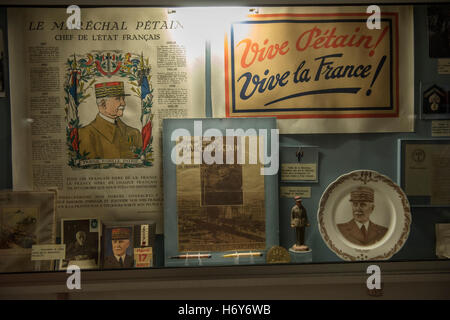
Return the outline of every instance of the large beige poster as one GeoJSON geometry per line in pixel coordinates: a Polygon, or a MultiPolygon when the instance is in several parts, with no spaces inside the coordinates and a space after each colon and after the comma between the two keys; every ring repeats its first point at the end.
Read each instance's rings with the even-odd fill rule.
{"type": "Polygon", "coordinates": [[[326,7],[322,8],[294,7],[290,8],[261,8],[258,14],[249,14],[246,18],[232,20],[228,24],[221,44],[214,42],[213,55],[219,63],[213,64],[213,116],[240,117],[256,117],[277,116],[281,133],[383,132],[413,131],[413,41],[412,9],[408,7],[381,7],[379,28],[369,29],[367,21],[371,14],[366,14],[366,7],[326,7]]]}
{"type": "MultiPolygon", "coordinates": [[[[225,158],[231,154],[235,160],[234,164],[208,164],[203,160],[198,164],[188,164],[182,163],[176,166],[177,194],[178,241],[178,251],[184,252],[242,250],[264,250],[266,243],[266,234],[265,185],[264,175],[259,174],[263,165],[256,163],[252,164],[249,160],[250,149],[249,144],[250,138],[245,138],[245,149],[243,151],[244,163],[239,163],[238,139],[231,137],[219,137],[222,150],[215,151],[225,158]],[[234,142],[227,145],[229,139],[234,142]]],[[[186,148],[194,150],[195,140],[185,136],[181,143],[181,151],[184,155],[186,148]]],[[[202,148],[203,152],[211,148],[214,144],[203,141],[202,148]]],[[[195,162],[193,152],[191,160],[195,162]]]]}
{"type": "Polygon", "coordinates": [[[108,220],[152,219],[156,221],[158,233],[162,231],[162,156],[161,135],[163,118],[204,117],[204,42],[185,22],[181,16],[162,8],[90,8],[81,10],[81,30],[69,30],[66,9],[36,8],[15,8],[8,10],[8,26],[10,51],[14,190],[44,189],[55,186],[58,190],[58,218],[79,218],[96,216],[108,220]]]}

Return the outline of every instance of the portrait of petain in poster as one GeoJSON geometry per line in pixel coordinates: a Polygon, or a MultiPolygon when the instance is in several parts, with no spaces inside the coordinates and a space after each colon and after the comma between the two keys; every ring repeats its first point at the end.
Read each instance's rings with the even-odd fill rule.
{"type": "Polygon", "coordinates": [[[120,168],[138,166],[152,166],[153,162],[152,135],[152,121],[153,91],[150,80],[151,66],[143,54],[139,56],[119,51],[105,52],[94,51],[78,57],[75,54],[67,60],[68,70],[66,88],[67,145],[70,157],[69,164],[73,167],[109,168],[111,165],[120,168]],[[126,98],[130,103],[132,98],[139,99],[140,109],[140,114],[132,113],[135,117],[140,116],[134,122],[139,121],[138,128],[129,125],[123,120],[127,105],[126,98]],[[135,95],[125,93],[125,80],[135,95]],[[86,116],[95,114],[94,118],[86,116]]]}
{"type": "Polygon", "coordinates": [[[198,50],[205,44],[187,23],[186,16],[171,15],[163,8],[83,8],[81,30],[71,30],[66,26],[67,12],[59,8],[9,8],[8,13],[8,34],[10,54],[12,155],[14,190],[39,190],[58,187],[58,218],[84,218],[83,211],[102,220],[113,219],[155,220],[158,234],[162,232],[162,157],[161,134],[163,118],[204,117],[204,50],[198,50]]]}
{"type": "MultiPolygon", "coordinates": [[[[98,158],[103,159],[108,158],[133,158],[134,152],[138,149],[142,148],[142,138],[138,129],[130,127],[121,120],[126,104],[123,82],[106,82],[96,84],[95,89],[96,99],[99,112],[93,122],[79,129],[79,144],[80,152],[87,155],[88,159],[98,158]]],[[[151,122],[148,126],[151,127],[151,122]]]]}

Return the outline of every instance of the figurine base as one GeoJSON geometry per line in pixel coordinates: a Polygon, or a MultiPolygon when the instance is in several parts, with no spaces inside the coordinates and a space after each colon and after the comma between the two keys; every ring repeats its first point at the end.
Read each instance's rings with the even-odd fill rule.
{"type": "Polygon", "coordinates": [[[292,246],[289,250],[289,253],[291,257],[291,263],[312,263],[312,250],[308,248],[310,247],[304,246],[308,249],[305,251],[304,249],[303,251],[293,250],[292,246]]]}
{"type": "Polygon", "coordinates": [[[311,252],[310,248],[308,246],[304,245],[300,245],[294,244],[289,250],[290,252],[301,253],[311,252]]]}

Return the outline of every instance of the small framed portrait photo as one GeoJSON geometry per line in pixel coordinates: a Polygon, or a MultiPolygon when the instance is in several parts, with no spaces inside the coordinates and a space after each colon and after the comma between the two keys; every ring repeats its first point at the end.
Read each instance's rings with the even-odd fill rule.
{"type": "Polygon", "coordinates": [[[104,227],[103,245],[102,268],[106,269],[129,268],[134,268],[133,231],[133,227],[124,225],[116,225],[114,226],[108,226],[104,227]]]}
{"type": "Polygon", "coordinates": [[[61,223],[61,243],[66,245],[66,250],[65,259],[60,261],[60,269],[62,270],[66,269],[70,265],[76,265],[81,269],[95,269],[99,267],[100,255],[100,241],[101,235],[99,219],[96,218],[92,219],[63,219],[61,223]]]}
{"type": "Polygon", "coordinates": [[[127,222],[104,223],[103,228],[102,269],[119,269],[138,268],[153,267],[153,260],[156,224],[151,221],[131,221],[127,222]]]}

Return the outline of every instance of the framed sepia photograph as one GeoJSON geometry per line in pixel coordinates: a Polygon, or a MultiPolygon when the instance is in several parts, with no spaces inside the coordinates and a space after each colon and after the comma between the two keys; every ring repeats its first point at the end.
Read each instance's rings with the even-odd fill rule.
{"type": "Polygon", "coordinates": [[[62,219],[61,224],[61,243],[65,245],[65,259],[60,261],[60,269],[63,270],[71,265],[75,265],[82,269],[99,269],[101,228],[100,221],[97,217],[93,219],[62,219]]]}
{"type": "Polygon", "coordinates": [[[240,254],[239,264],[263,262],[266,250],[278,243],[277,233],[278,229],[278,183],[277,179],[278,165],[278,145],[271,134],[276,127],[275,119],[247,119],[164,119],[164,142],[165,158],[164,165],[165,191],[164,229],[165,241],[165,266],[190,265],[216,265],[236,263],[235,259],[226,258],[231,254],[240,254]],[[176,138],[174,132],[181,132],[176,138]]]}
{"type": "Polygon", "coordinates": [[[32,260],[32,251],[34,245],[55,244],[55,220],[56,194],[53,192],[22,192],[2,191],[0,194],[0,272],[21,272],[44,271],[52,271],[54,268],[54,261],[50,259],[40,259],[32,260]]]}
{"type": "Polygon", "coordinates": [[[129,221],[127,222],[106,222],[103,224],[102,237],[102,252],[101,256],[102,262],[101,264],[103,269],[119,269],[142,268],[154,267],[154,256],[156,223],[152,221],[129,221]]]}

